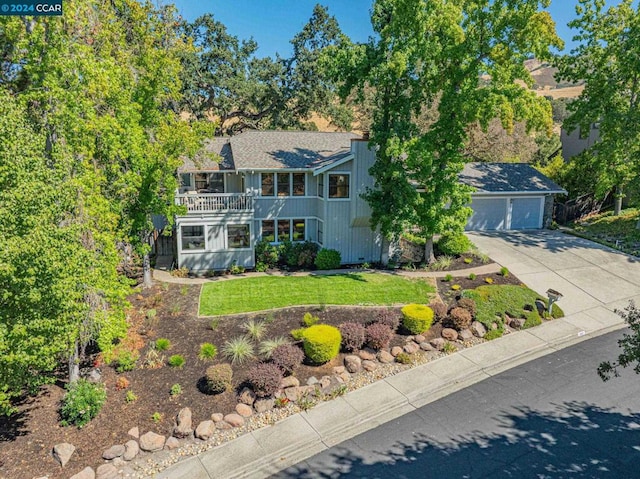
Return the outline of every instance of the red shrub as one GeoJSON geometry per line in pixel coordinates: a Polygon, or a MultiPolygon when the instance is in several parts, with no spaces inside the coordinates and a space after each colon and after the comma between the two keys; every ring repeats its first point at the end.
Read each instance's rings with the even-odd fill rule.
{"type": "Polygon", "coordinates": [[[342,336],[342,346],[344,350],[350,352],[362,348],[365,341],[365,328],[362,324],[354,322],[347,322],[339,325],[339,329],[342,336]]]}
{"type": "Polygon", "coordinates": [[[392,330],[388,325],[380,323],[374,323],[366,327],[365,331],[366,339],[366,343],[372,348],[378,350],[387,347],[391,340],[394,334],[392,330]]]}

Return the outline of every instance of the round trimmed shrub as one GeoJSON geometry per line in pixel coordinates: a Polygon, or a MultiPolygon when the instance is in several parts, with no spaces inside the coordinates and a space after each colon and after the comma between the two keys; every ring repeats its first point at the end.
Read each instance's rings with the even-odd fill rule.
{"type": "Polygon", "coordinates": [[[385,308],[380,310],[376,312],[373,319],[370,324],[375,322],[388,325],[392,331],[396,331],[400,324],[400,315],[395,310],[385,308]]]}
{"type": "Polygon", "coordinates": [[[440,321],[444,320],[447,316],[448,311],[447,307],[443,302],[439,301],[431,301],[428,306],[433,310],[434,314],[434,318],[436,321],[440,321]]]}
{"type": "Polygon", "coordinates": [[[291,374],[296,367],[301,364],[304,359],[304,353],[298,346],[290,344],[283,344],[278,346],[272,351],[271,358],[272,362],[285,374],[291,374]]]}
{"type": "Polygon", "coordinates": [[[257,397],[268,397],[273,395],[279,388],[283,378],[283,374],[279,367],[272,363],[259,363],[249,368],[247,380],[257,397]]]}
{"type": "Polygon", "coordinates": [[[85,425],[95,417],[100,411],[106,399],[106,392],[103,384],[94,384],[84,379],[80,379],[67,387],[67,392],[63,398],[60,413],[63,425],[74,425],[81,427],[85,425]]]}
{"type": "Polygon", "coordinates": [[[466,329],[470,326],[472,321],[472,317],[469,311],[461,307],[454,307],[449,313],[449,322],[451,326],[458,330],[466,329]]]}
{"type": "Polygon", "coordinates": [[[365,329],[366,344],[370,346],[372,349],[379,350],[388,346],[392,338],[394,333],[388,325],[380,323],[373,323],[368,326],[365,329]]]}
{"type": "Polygon", "coordinates": [[[446,233],[442,235],[437,243],[437,247],[440,252],[445,255],[458,256],[469,251],[473,247],[473,243],[462,233],[446,233]]]}
{"type": "Polygon", "coordinates": [[[428,306],[420,304],[408,304],[402,308],[403,321],[403,325],[411,334],[420,334],[428,330],[432,325],[434,317],[434,311],[428,306]]]}
{"type": "Polygon", "coordinates": [[[362,348],[365,341],[365,328],[362,324],[354,322],[346,322],[339,325],[339,329],[342,336],[342,346],[345,351],[351,352],[362,348]]]}
{"type": "Polygon", "coordinates": [[[304,353],[310,361],[316,364],[326,363],[338,355],[341,343],[341,335],[339,329],[329,325],[321,324],[317,324],[305,329],[303,336],[303,345],[304,353]]]}
{"type": "Polygon", "coordinates": [[[224,392],[230,388],[232,384],[233,371],[230,365],[225,363],[210,366],[206,370],[204,378],[201,382],[200,389],[207,394],[219,394],[224,392]]]}
{"type": "Polygon", "coordinates": [[[330,249],[322,248],[317,254],[314,263],[316,267],[320,270],[325,270],[336,269],[340,268],[341,262],[341,257],[340,252],[334,249],[330,249]]]}
{"type": "Polygon", "coordinates": [[[477,307],[476,303],[473,299],[462,297],[464,298],[460,298],[457,302],[457,306],[461,308],[466,309],[470,314],[473,319],[476,315],[477,307]]]}

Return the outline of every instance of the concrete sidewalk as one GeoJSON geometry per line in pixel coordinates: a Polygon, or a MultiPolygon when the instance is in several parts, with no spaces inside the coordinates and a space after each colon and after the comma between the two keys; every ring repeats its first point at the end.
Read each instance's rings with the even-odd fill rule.
{"type": "Polygon", "coordinates": [[[475,234],[471,238],[480,248],[509,269],[528,285],[541,294],[551,287],[564,293],[560,305],[569,315],[528,330],[516,332],[503,337],[439,359],[387,378],[328,402],[322,403],[309,411],[296,414],[272,426],[263,428],[176,464],[154,477],[175,479],[263,478],[299,462],[325,449],[477,382],[524,363],[584,340],[626,327],[626,323],[613,310],[625,307],[630,299],[640,301],[640,265],[637,259],[581,239],[555,232],[475,234]]]}

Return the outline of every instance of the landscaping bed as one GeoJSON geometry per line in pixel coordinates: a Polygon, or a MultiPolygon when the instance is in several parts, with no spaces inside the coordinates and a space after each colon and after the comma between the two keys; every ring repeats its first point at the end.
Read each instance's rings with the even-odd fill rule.
{"type": "Polygon", "coordinates": [[[640,217],[640,208],[629,208],[621,211],[620,215],[614,216],[611,211],[605,212],[582,219],[570,225],[571,232],[577,235],[635,256],[640,256],[640,231],[637,227],[640,217]]]}
{"type": "MultiPolygon", "coordinates": [[[[249,370],[259,359],[233,364],[233,387],[219,395],[205,395],[198,386],[208,366],[229,361],[223,357],[222,348],[226,341],[246,335],[250,321],[267,325],[264,338],[291,337],[291,331],[302,326],[305,312],[317,317],[320,323],[336,326],[346,321],[364,324],[389,316],[400,317],[400,307],[304,306],[272,311],[211,318],[197,317],[199,286],[162,284],[129,298],[133,305],[128,315],[132,330],[123,347],[140,350],[140,356],[134,370],[117,373],[112,366],[100,364],[100,356],[92,358],[102,373],[102,382],[106,385],[107,401],[99,415],[82,429],[61,426],[58,410],[64,391],[61,384],[46,387],[43,393],[21,405],[19,415],[0,421],[0,433],[2,437],[0,478],[30,478],[48,475],[49,479],[66,478],[89,465],[93,467],[103,463],[102,453],[112,445],[123,444],[132,438],[126,433],[135,425],[142,432],[152,431],[167,437],[173,432],[177,411],[190,407],[194,425],[211,418],[212,412],[224,414],[236,411],[238,392],[242,390],[249,370]],[[65,468],[61,469],[51,456],[51,446],[61,442],[69,442],[77,448],[65,468]],[[217,345],[218,353],[214,360],[200,359],[200,344],[208,342],[217,345]],[[180,367],[170,367],[167,363],[172,355],[181,355],[185,363],[180,367]],[[159,338],[169,339],[170,347],[162,351],[158,350],[159,338]],[[170,394],[179,383],[180,394],[170,394]]],[[[424,362],[484,340],[473,336],[444,341],[443,322],[437,322],[421,336],[413,336],[401,328],[392,337],[387,350],[412,348],[411,362],[424,362]],[[443,349],[429,347],[432,341],[439,341],[443,349]]],[[[502,285],[531,291],[521,286],[519,280],[508,273],[436,281],[438,290],[449,307],[455,307],[464,290],[488,285],[487,278],[496,288],[502,285]]],[[[320,366],[303,363],[295,369],[295,377],[302,386],[313,377],[319,380],[324,376],[336,379],[348,353],[341,352],[337,357],[320,366]]],[[[259,427],[312,404],[294,401],[282,409],[274,409],[261,419],[251,418],[243,428],[217,432],[228,439],[251,427],[259,427]]],[[[345,388],[354,388],[409,367],[393,361],[389,364],[376,363],[377,370],[350,376],[343,384],[345,388]]],[[[423,290],[418,302],[428,303],[435,295],[427,296],[423,290]]],[[[327,389],[329,396],[346,392],[339,383],[340,389],[327,389]]],[[[196,441],[195,447],[209,447],[206,443],[196,441]]],[[[510,331],[508,325],[501,325],[501,333],[510,331]]],[[[227,282],[240,284],[249,280],[241,279],[227,282]]],[[[365,351],[361,353],[363,358],[375,353],[365,351]]]]}

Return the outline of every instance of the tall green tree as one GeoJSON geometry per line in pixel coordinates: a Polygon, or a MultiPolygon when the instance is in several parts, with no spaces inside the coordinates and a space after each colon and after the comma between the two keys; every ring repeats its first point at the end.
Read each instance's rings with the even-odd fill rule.
{"type": "Polygon", "coordinates": [[[597,172],[596,194],[602,197],[614,188],[616,197],[615,215],[621,211],[624,188],[638,175],[640,163],[640,38],[640,7],[634,7],[632,0],[623,0],[618,5],[606,9],[603,0],[580,0],[576,8],[577,18],[568,24],[579,32],[574,38],[579,45],[567,55],[557,58],[558,78],[576,82],[584,80],[585,87],[581,95],[568,106],[571,115],[564,122],[565,129],[571,131],[577,128],[589,133],[593,124],[598,124],[599,139],[591,148],[574,160],[583,164],[583,168],[597,172]]]}
{"type": "Polygon", "coordinates": [[[549,14],[539,8],[548,5],[549,1],[527,0],[487,0],[465,1],[437,0],[378,0],[373,5],[372,22],[377,38],[364,45],[358,45],[334,53],[338,70],[344,93],[355,88],[364,91],[369,87],[375,89],[375,109],[370,140],[377,150],[376,161],[370,172],[375,179],[375,186],[364,195],[372,207],[372,227],[379,226],[383,234],[393,238],[410,229],[426,239],[426,258],[433,258],[432,235],[449,231],[463,231],[469,212],[470,190],[458,183],[458,175],[465,163],[464,148],[468,138],[467,127],[477,121],[485,128],[498,116],[507,131],[511,131],[515,122],[524,121],[529,129],[551,129],[551,110],[549,104],[517,81],[532,85],[532,79],[523,62],[531,56],[542,59],[550,58],[549,47],[562,45],[549,14]],[[437,112],[432,122],[418,122],[422,109],[434,106],[437,112]],[[480,79],[483,74],[491,79],[481,86],[480,79]]]}
{"type": "Polygon", "coordinates": [[[291,41],[293,52],[287,59],[278,55],[274,58],[258,56],[258,44],[252,39],[242,41],[227,32],[226,27],[211,14],[204,15],[193,22],[183,24],[184,36],[196,47],[196,51],[186,53],[183,58],[184,108],[200,119],[219,118],[218,134],[232,134],[248,129],[282,129],[295,128],[314,129],[310,119],[314,113],[330,119],[339,127],[349,128],[352,118],[350,111],[338,102],[333,84],[324,69],[322,53],[328,46],[340,44],[345,39],[335,18],[329,14],[327,8],[316,5],[309,21],[291,41]]]}

